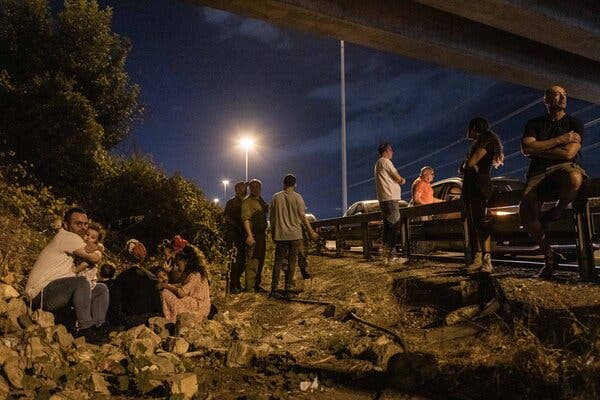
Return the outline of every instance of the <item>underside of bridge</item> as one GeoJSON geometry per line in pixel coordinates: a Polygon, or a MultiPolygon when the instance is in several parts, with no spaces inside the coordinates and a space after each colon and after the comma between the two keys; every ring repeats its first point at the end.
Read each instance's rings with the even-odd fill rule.
{"type": "Polygon", "coordinates": [[[600,1],[594,0],[419,0],[415,1],[397,0],[187,0],[193,4],[209,6],[245,16],[261,19],[274,24],[302,30],[442,65],[460,69],[543,90],[555,83],[563,85],[571,96],[600,104],[600,1]]]}

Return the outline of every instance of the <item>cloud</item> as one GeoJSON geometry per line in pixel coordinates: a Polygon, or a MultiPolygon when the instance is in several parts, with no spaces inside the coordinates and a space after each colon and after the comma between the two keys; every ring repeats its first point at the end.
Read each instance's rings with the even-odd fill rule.
{"type": "MultiPolygon", "coordinates": [[[[433,137],[423,134],[449,127],[444,123],[461,108],[467,107],[486,92],[494,84],[490,79],[474,77],[466,89],[464,83],[464,77],[462,73],[444,70],[437,67],[428,67],[396,75],[378,74],[371,67],[365,76],[346,84],[347,142],[349,151],[367,148],[375,148],[378,143],[385,140],[395,143],[407,142],[419,138],[416,145],[425,147],[440,139],[437,134],[433,137]]],[[[341,128],[337,127],[322,135],[303,142],[302,151],[306,153],[319,152],[331,154],[339,153],[340,134],[341,128]]],[[[339,106],[340,84],[336,82],[322,86],[313,90],[308,94],[309,98],[325,101],[339,106]]],[[[457,138],[450,137],[453,132],[447,131],[444,140],[449,142],[457,138]]]]}
{"type": "Polygon", "coordinates": [[[262,43],[272,45],[277,48],[284,48],[289,46],[289,41],[283,34],[281,30],[265,21],[247,18],[243,18],[234,14],[223,11],[205,7],[202,10],[204,21],[216,27],[220,30],[219,41],[226,41],[234,39],[237,37],[243,37],[255,40],[262,43]]]}

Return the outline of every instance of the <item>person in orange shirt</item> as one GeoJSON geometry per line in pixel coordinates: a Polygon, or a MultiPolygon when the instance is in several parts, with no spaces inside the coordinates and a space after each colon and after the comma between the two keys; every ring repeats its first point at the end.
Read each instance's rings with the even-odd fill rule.
{"type": "Polygon", "coordinates": [[[413,183],[411,188],[413,203],[415,205],[420,205],[429,204],[437,202],[441,202],[442,200],[434,197],[433,192],[431,185],[434,175],[434,171],[432,167],[428,166],[424,166],[421,170],[420,175],[413,183]]]}

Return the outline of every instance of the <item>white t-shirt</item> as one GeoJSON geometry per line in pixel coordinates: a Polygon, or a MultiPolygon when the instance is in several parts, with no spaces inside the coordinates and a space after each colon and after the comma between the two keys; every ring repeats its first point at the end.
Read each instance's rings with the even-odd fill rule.
{"type": "Polygon", "coordinates": [[[76,276],[72,269],[74,261],[72,254],[75,250],[85,247],[85,243],[81,237],[75,233],[60,229],[51,241],[47,244],[38,257],[29,275],[25,289],[26,294],[29,299],[33,299],[36,296],[52,281],[63,278],[76,276]]]}
{"type": "Polygon", "coordinates": [[[392,174],[397,172],[391,160],[381,156],[376,163],[374,169],[374,174],[376,185],[377,195],[378,201],[401,200],[401,192],[400,185],[393,179],[392,174]]]}
{"type": "Polygon", "coordinates": [[[288,241],[293,240],[298,240],[302,239],[302,221],[300,217],[300,212],[306,211],[306,206],[302,196],[294,191],[288,192],[284,190],[277,193],[273,196],[270,209],[271,229],[274,229],[274,240],[288,241]]]}

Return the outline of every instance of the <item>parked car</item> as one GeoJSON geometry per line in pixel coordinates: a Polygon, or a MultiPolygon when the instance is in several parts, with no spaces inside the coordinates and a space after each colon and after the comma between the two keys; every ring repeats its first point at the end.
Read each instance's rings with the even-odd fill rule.
{"type": "MultiPolygon", "coordinates": [[[[381,211],[378,200],[362,200],[354,203],[347,209],[343,216],[348,217],[363,214],[379,212],[381,211]]],[[[360,224],[349,225],[342,228],[341,232],[343,236],[343,245],[345,249],[362,246],[362,232],[359,228],[360,224]]],[[[380,250],[382,246],[382,232],[383,224],[382,220],[368,222],[368,235],[371,242],[371,247],[374,252],[376,252],[380,250]]],[[[402,200],[398,200],[399,208],[403,208],[408,206],[408,202],[402,200]]]]}
{"type": "MultiPolygon", "coordinates": [[[[463,228],[463,221],[460,213],[449,213],[447,214],[439,214],[425,217],[413,218],[410,223],[411,236],[413,240],[411,244],[412,251],[417,253],[439,251],[447,251],[460,252],[464,251],[463,228]],[[419,237],[435,239],[435,241],[424,243],[419,241],[419,237]],[[439,222],[444,219],[443,223],[439,222]]],[[[435,197],[445,201],[460,199],[462,195],[462,178],[458,177],[451,177],[433,183],[432,188],[435,197]]],[[[520,190],[524,189],[525,183],[516,179],[504,177],[496,177],[492,179],[492,185],[495,193],[501,193],[520,190]]],[[[411,199],[409,203],[409,207],[414,205],[411,199]]],[[[518,204],[516,211],[518,217],[518,204]]],[[[490,209],[489,214],[493,215],[490,209]]]]}
{"type": "MultiPolygon", "coordinates": [[[[492,233],[492,253],[499,255],[512,256],[537,253],[540,249],[531,239],[521,224],[519,212],[520,195],[515,198],[515,203],[504,207],[494,207],[488,208],[488,216],[489,226],[492,233]]],[[[419,235],[423,236],[434,236],[458,237],[462,236],[462,221],[459,213],[435,215],[427,220],[415,218],[410,224],[411,234],[418,239],[419,235]],[[439,220],[446,220],[442,225],[439,220]]],[[[572,224],[572,218],[568,209],[563,218],[551,224],[548,234],[553,243],[552,247],[570,257],[575,256],[575,245],[573,236],[561,236],[560,232],[565,232],[565,224],[572,224]]],[[[462,177],[453,177],[436,182],[432,185],[434,196],[443,200],[452,200],[461,198],[462,192],[462,177]]],[[[504,177],[494,177],[491,182],[495,193],[503,193],[523,190],[525,183],[516,179],[504,177]]],[[[437,240],[429,243],[426,249],[430,251],[440,250],[464,252],[464,240],[437,240]]],[[[542,211],[550,208],[553,204],[549,203],[543,205],[542,211]]],[[[419,245],[412,244],[413,250],[419,251],[419,245]]]]}
{"type": "Polygon", "coordinates": [[[305,213],[305,215],[309,223],[312,222],[316,221],[317,219],[314,214],[310,213],[305,213]]]}
{"type": "MultiPolygon", "coordinates": [[[[346,217],[355,215],[360,214],[376,212],[380,211],[379,200],[362,200],[354,203],[346,210],[343,216],[346,217]]],[[[398,200],[399,206],[400,208],[408,206],[408,202],[402,200],[398,200]]]]}

